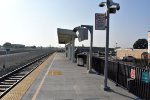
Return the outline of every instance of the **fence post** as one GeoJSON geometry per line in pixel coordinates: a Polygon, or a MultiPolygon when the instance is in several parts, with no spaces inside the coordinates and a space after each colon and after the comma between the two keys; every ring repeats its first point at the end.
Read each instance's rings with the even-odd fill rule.
{"type": "MultiPolygon", "coordinates": [[[[149,100],[150,98],[150,94],[149,96],[150,92],[150,83],[148,83],[148,88],[147,99],[149,100]]],[[[150,74],[149,70],[148,69],[149,76],[150,74]]],[[[150,76],[149,77],[149,82],[150,80],[150,76]]]]}
{"type": "Polygon", "coordinates": [[[119,62],[117,62],[117,66],[116,79],[116,86],[118,86],[118,82],[119,74],[119,62]]]}

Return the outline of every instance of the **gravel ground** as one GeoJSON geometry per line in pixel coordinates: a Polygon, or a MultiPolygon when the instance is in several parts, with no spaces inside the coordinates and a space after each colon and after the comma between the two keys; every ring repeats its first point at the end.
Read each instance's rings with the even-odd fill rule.
{"type": "Polygon", "coordinates": [[[32,51],[17,53],[4,55],[0,55],[0,77],[5,74],[19,67],[32,60],[33,59],[37,58],[38,57],[47,53],[53,52],[49,49],[39,49],[37,50],[32,51]]]}

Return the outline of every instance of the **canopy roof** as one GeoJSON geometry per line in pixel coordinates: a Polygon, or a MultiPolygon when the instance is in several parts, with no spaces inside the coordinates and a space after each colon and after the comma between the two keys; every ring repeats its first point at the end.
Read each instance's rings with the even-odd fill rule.
{"type": "Polygon", "coordinates": [[[73,38],[77,38],[77,37],[76,33],[71,30],[66,29],[62,29],[58,28],[57,27],[58,39],[59,44],[66,44],[70,42],[71,40],[72,42],[72,36],[73,38]]]}

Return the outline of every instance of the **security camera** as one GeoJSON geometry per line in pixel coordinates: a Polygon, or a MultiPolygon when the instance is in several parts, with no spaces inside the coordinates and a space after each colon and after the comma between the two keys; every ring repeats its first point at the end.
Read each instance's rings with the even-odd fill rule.
{"type": "Polygon", "coordinates": [[[109,2],[110,6],[114,5],[114,2],[111,0],[109,0],[109,2]]]}
{"type": "Polygon", "coordinates": [[[73,32],[77,32],[77,28],[75,28],[74,27],[73,32]]]}
{"type": "Polygon", "coordinates": [[[77,27],[76,27],[71,31],[76,32],[79,30],[80,26],[79,26],[77,27]]]}
{"type": "Polygon", "coordinates": [[[118,4],[117,6],[117,10],[120,10],[120,5],[118,4]]]}
{"type": "Polygon", "coordinates": [[[110,7],[109,9],[109,13],[113,14],[116,13],[116,7],[110,7]]]}
{"type": "Polygon", "coordinates": [[[99,7],[104,7],[105,6],[104,2],[101,2],[99,5],[99,7]]]}
{"type": "Polygon", "coordinates": [[[114,3],[113,1],[112,6],[116,6],[116,10],[120,10],[120,5],[118,3],[114,3]]]}

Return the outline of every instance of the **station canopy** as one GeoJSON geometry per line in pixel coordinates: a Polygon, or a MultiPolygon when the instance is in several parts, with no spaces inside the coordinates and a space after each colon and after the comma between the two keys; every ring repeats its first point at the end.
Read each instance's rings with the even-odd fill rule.
{"type": "Polygon", "coordinates": [[[71,30],[66,29],[62,29],[58,28],[57,27],[58,39],[59,44],[66,44],[70,42],[71,40],[72,42],[72,36],[73,38],[77,38],[77,37],[76,33],[71,30]]]}

